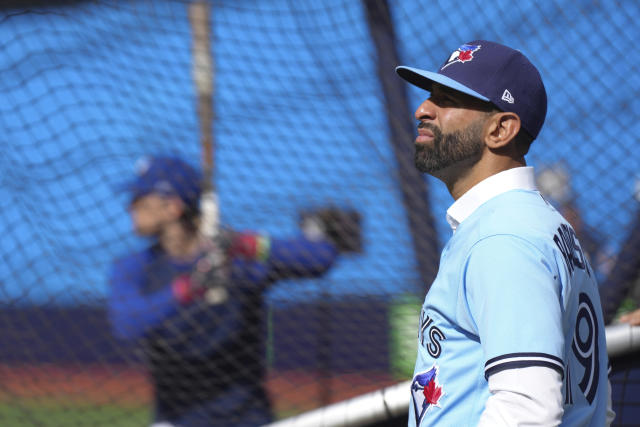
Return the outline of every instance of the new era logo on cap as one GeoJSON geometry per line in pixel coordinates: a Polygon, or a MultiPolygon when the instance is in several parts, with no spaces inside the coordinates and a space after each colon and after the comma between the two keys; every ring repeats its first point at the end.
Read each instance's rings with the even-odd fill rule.
{"type": "Polygon", "coordinates": [[[501,99],[504,101],[509,103],[512,104],[516,101],[515,100],[512,95],[507,88],[505,90],[502,95],[501,99]]]}
{"type": "Polygon", "coordinates": [[[491,103],[501,111],[516,113],[520,117],[522,126],[532,137],[536,138],[545,120],[547,105],[546,91],[539,72],[521,51],[493,42],[484,40],[475,40],[462,45],[453,52],[437,72],[433,72],[402,66],[396,68],[396,72],[403,78],[412,84],[429,91],[434,82],[441,85],[491,103]]]}

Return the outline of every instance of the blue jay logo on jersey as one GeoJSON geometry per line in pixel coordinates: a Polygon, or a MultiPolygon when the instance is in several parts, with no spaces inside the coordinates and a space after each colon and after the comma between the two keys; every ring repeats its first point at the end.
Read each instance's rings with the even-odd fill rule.
{"type": "Polygon", "coordinates": [[[430,370],[418,374],[414,377],[411,386],[411,391],[413,408],[415,413],[416,425],[420,425],[422,420],[430,408],[438,405],[439,400],[443,394],[442,388],[436,380],[439,368],[434,364],[430,370]]]}
{"type": "Polygon", "coordinates": [[[441,71],[450,65],[458,62],[463,63],[471,61],[473,58],[473,53],[477,51],[481,48],[481,45],[464,44],[452,53],[446,63],[441,67],[440,71],[441,71]]]}

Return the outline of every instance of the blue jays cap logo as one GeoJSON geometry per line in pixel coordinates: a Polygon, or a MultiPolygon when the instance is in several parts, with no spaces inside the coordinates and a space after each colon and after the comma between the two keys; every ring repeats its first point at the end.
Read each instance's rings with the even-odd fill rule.
{"type": "Polygon", "coordinates": [[[434,406],[439,406],[438,403],[443,393],[442,387],[437,383],[436,379],[438,372],[438,367],[434,364],[430,370],[417,374],[413,379],[411,386],[412,403],[415,415],[416,425],[420,425],[422,420],[429,409],[434,406]]]}
{"type": "Polygon", "coordinates": [[[452,64],[457,62],[464,63],[473,60],[473,53],[477,51],[481,48],[481,45],[464,44],[452,53],[447,61],[440,69],[440,71],[452,64]]]}

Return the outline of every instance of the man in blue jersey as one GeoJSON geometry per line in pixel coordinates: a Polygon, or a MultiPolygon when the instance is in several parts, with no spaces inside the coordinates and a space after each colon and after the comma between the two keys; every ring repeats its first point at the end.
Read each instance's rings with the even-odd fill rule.
{"type": "Polygon", "coordinates": [[[201,178],[196,170],[178,157],[156,156],[145,159],[139,167],[138,176],[125,186],[131,195],[129,208],[135,230],[139,235],[153,238],[152,246],[116,260],[111,271],[108,310],[114,334],[121,339],[140,341],[154,388],[153,426],[258,426],[272,421],[268,397],[263,386],[264,370],[263,291],[275,281],[284,278],[320,276],[330,268],[341,250],[353,249],[358,230],[340,218],[340,212],[317,211],[306,214],[307,222],[315,224],[313,238],[302,235],[289,239],[273,239],[266,235],[226,231],[222,240],[215,242],[205,241],[199,233],[201,178]],[[207,254],[214,249],[224,252],[225,263],[214,269],[207,254]],[[334,230],[340,228],[342,239],[334,230]]]}
{"type": "Polygon", "coordinates": [[[446,212],[453,234],[442,252],[438,274],[424,301],[419,322],[418,353],[412,385],[409,424],[413,426],[553,426],[601,426],[609,424],[614,416],[608,409],[610,397],[605,333],[597,286],[592,269],[571,226],[535,189],[533,168],[527,167],[524,157],[543,125],[547,107],[546,92],[539,72],[521,52],[493,42],[478,40],[464,44],[454,51],[436,73],[402,66],[395,69],[400,77],[432,94],[414,112],[419,124],[415,147],[415,167],[444,181],[455,202],[446,212]]]}

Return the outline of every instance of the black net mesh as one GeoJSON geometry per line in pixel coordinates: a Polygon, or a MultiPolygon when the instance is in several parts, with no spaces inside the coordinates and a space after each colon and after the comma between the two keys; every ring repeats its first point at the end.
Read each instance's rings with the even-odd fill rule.
{"type": "MultiPolygon", "coordinates": [[[[199,169],[202,155],[196,91],[192,76],[192,34],[186,1],[136,1],[125,2],[91,1],[3,2],[0,11],[0,126],[4,148],[0,160],[1,255],[0,286],[0,424],[15,426],[148,425],[155,413],[175,415],[186,409],[191,426],[217,412],[223,425],[258,425],[269,408],[277,419],[392,384],[411,375],[418,310],[450,231],[443,215],[453,200],[441,182],[416,174],[412,163],[413,111],[426,95],[398,79],[392,70],[400,63],[434,70],[460,43],[480,38],[494,40],[519,48],[539,67],[550,98],[546,123],[528,157],[548,198],[572,221],[599,277],[607,320],[636,307],[639,261],[638,210],[639,58],[632,49],[640,34],[640,3],[629,1],[588,2],[579,0],[466,2],[375,1],[330,0],[321,2],[285,0],[216,1],[210,4],[215,160],[214,179],[218,192],[222,222],[230,228],[286,240],[282,254],[289,268],[247,272],[222,305],[201,300],[178,306],[164,278],[186,272],[188,267],[167,263],[134,233],[127,209],[131,195],[119,187],[135,177],[135,164],[147,155],[179,157],[199,169]],[[360,232],[358,244],[336,257],[297,242],[304,214],[329,207],[356,215],[337,225],[334,237],[348,239],[360,232]],[[123,297],[113,304],[113,280],[140,282],[134,264],[158,280],[141,290],[140,307],[123,297]],[[166,396],[158,408],[153,405],[154,384],[166,396]],[[212,410],[208,401],[226,399],[212,410]]],[[[615,372],[614,404],[626,414],[615,425],[632,425],[637,419],[637,374],[631,362],[615,372]]],[[[258,258],[259,238],[241,249],[258,258]]]]}

